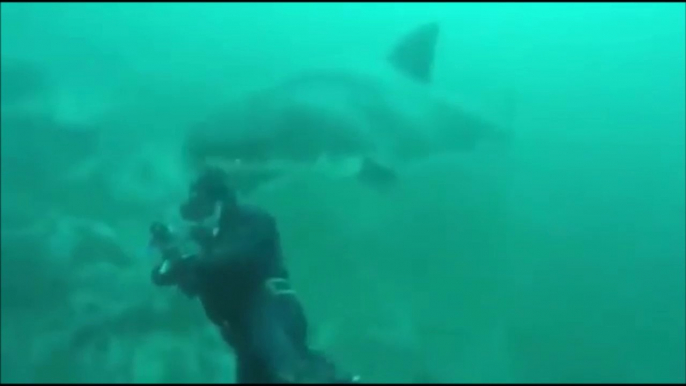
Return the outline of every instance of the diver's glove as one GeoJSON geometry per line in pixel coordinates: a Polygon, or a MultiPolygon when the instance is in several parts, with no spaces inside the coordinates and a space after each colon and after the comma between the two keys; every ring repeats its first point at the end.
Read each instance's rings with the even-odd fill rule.
{"type": "Polygon", "coordinates": [[[198,257],[194,255],[180,259],[170,259],[164,260],[152,270],[152,282],[160,286],[167,286],[176,285],[187,297],[193,297],[197,294],[198,284],[197,266],[198,261],[198,257]]]}
{"type": "Polygon", "coordinates": [[[184,294],[190,297],[194,296],[197,291],[197,266],[198,258],[197,253],[192,252],[188,252],[188,237],[181,237],[177,234],[173,232],[171,228],[165,224],[158,222],[154,222],[150,227],[150,231],[151,237],[149,247],[159,253],[162,259],[161,263],[154,268],[152,272],[152,280],[156,285],[165,286],[177,285],[184,294]]]}
{"type": "Polygon", "coordinates": [[[195,297],[198,291],[198,277],[197,268],[199,260],[198,255],[194,255],[175,261],[173,269],[177,270],[178,280],[177,286],[183,294],[189,297],[195,297]]]}
{"type": "Polygon", "coordinates": [[[349,384],[360,383],[360,377],[356,375],[342,371],[320,351],[312,350],[303,360],[297,361],[291,374],[287,377],[281,376],[285,383],[316,384],[349,384]]]}

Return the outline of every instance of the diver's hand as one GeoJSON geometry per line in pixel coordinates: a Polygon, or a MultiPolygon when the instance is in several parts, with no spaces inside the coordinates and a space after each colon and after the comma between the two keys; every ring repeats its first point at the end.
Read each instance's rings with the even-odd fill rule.
{"type": "Polygon", "coordinates": [[[331,383],[338,384],[357,384],[361,382],[360,377],[359,375],[351,374],[336,374],[336,375],[331,383]]]}
{"type": "Polygon", "coordinates": [[[177,286],[182,293],[188,297],[191,298],[195,297],[198,291],[198,263],[199,259],[195,256],[191,256],[173,262],[171,269],[175,270],[178,278],[177,281],[177,286]]]}
{"type": "Polygon", "coordinates": [[[197,260],[197,256],[188,256],[190,257],[175,259],[166,259],[152,269],[152,281],[157,285],[163,286],[176,285],[182,286],[188,282],[191,277],[195,277],[196,273],[197,260]]]}
{"type": "Polygon", "coordinates": [[[172,264],[173,266],[172,260],[164,260],[157,269],[158,269],[160,275],[168,275],[170,270],[172,269],[172,264]]]}
{"type": "Polygon", "coordinates": [[[360,383],[360,376],[342,371],[321,352],[312,350],[307,359],[298,362],[293,375],[290,383],[301,383],[334,384],[351,384],[360,383]]]}
{"type": "Polygon", "coordinates": [[[357,384],[361,383],[361,379],[359,375],[352,375],[352,376],[340,379],[338,383],[353,384],[357,384]]]}
{"type": "Polygon", "coordinates": [[[167,286],[176,285],[177,281],[176,277],[172,274],[173,272],[170,265],[168,260],[164,260],[163,262],[157,265],[152,269],[151,274],[151,280],[155,285],[160,286],[167,286]]]}

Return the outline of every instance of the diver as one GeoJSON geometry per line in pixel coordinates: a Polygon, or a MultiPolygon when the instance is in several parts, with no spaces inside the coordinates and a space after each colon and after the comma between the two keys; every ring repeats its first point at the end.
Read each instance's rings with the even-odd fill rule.
{"type": "Polygon", "coordinates": [[[186,296],[199,298],[209,319],[219,327],[222,337],[234,351],[237,364],[236,383],[358,383],[358,377],[339,373],[334,364],[321,353],[308,348],[308,323],[303,309],[290,284],[281,249],[279,232],[274,218],[262,209],[239,204],[234,190],[228,185],[225,173],[218,169],[209,169],[191,185],[189,197],[180,209],[183,219],[193,224],[188,236],[198,246],[197,251],[185,257],[176,244],[174,235],[164,224],[154,223],[151,227],[152,238],[151,245],[159,249],[163,257],[163,262],[152,270],[152,281],[159,286],[177,285],[186,296]]]}

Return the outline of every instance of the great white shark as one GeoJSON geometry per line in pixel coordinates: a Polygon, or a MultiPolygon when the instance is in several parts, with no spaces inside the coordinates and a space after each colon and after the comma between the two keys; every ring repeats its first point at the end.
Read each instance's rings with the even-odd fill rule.
{"type": "Polygon", "coordinates": [[[376,184],[394,182],[403,166],[437,155],[473,150],[480,142],[509,143],[512,131],[508,124],[497,124],[464,103],[431,87],[435,53],[440,30],[439,23],[431,22],[418,27],[402,38],[386,58],[375,66],[349,67],[316,70],[303,73],[274,86],[251,94],[229,105],[189,131],[184,142],[185,156],[195,166],[218,165],[228,171],[238,189],[251,189],[265,181],[301,168],[317,168],[326,172],[358,177],[363,181],[376,184]]]}
{"type": "Polygon", "coordinates": [[[512,134],[509,125],[495,123],[466,104],[431,87],[435,53],[440,28],[438,23],[432,22],[420,26],[403,37],[384,60],[379,60],[376,66],[346,67],[310,71],[240,99],[191,129],[185,139],[185,154],[195,166],[219,165],[230,173],[237,188],[248,189],[295,169],[318,168],[328,173],[358,176],[361,180],[377,184],[395,181],[404,165],[441,154],[470,151],[483,141],[508,143],[512,134]]]}

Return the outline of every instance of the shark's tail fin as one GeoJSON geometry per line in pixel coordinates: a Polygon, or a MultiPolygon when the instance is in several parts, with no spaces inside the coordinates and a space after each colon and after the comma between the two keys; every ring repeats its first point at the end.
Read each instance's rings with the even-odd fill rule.
{"type": "Polygon", "coordinates": [[[514,89],[502,89],[497,92],[497,97],[489,97],[489,105],[493,107],[483,112],[487,111],[491,118],[486,120],[487,122],[484,128],[483,137],[486,141],[496,145],[500,148],[509,149],[513,143],[515,138],[515,126],[518,113],[517,99],[517,94],[514,89]]]}
{"type": "Polygon", "coordinates": [[[502,115],[500,131],[498,134],[500,140],[509,147],[513,144],[515,135],[515,127],[518,111],[517,100],[518,102],[517,92],[513,89],[509,89],[504,93],[504,97],[502,105],[502,115]]]}

